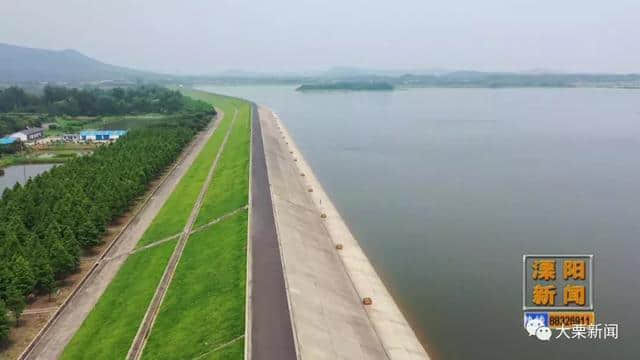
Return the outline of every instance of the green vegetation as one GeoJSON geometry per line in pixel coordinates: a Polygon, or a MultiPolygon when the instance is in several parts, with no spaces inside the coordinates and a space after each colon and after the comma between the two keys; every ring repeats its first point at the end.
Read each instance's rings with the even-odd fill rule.
{"type": "MultiPolygon", "coordinates": [[[[36,127],[40,126],[44,122],[46,122],[46,116],[39,114],[27,114],[19,113],[15,114],[11,113],[12,114],[0,114],[0,137],[11,134],[12,133],[26,128],[27,127],[36,127]]],[[[0,96],[2,93],[0,91],[0,96]]]]}
{"type": "Polygon", "coordinates": [[[154,325],[143,354],[143,359],[175,359],[177,354],[186,359],[193,359],[214,349],[244,334],[244,322],[247,224],[247,212],[243,211],[224,221],[192,235],[187,245],[154,325]]]}
{"type": "Polygon", "coordinates": [[[207,354],[200,358],[202,360],[219,360],[238,359],[242,359],[244,355],[244,338],[236,340],[232,343],[217,350],[207,354]]]}
{"type": "Polygon", "coordinates": [[[55,281],[74,271],[77,267],[81,248],[88,248],[98,244],[109,222],[127,209],[132,201],[146,190],[146,184],[154,178],[177,157],[181,149],[194,133],[182,127],[174,130],[160,129],[131,133],[124,139],[110,146],[97,149],[93,156],[78,158],[68,162],[66,166],[57,167],[27,182],[24,187],[19,185],[4,191],[0,206],[0,298],[6,301],[11,291],[17,291],[25,297],[33,292],[44,294],[52,291],[55,286],[55,281]]]}
{"type": "MultiPolygon", "coordinates": [[[[142,355],[144,359],[172,359],[178,352],[186,358],[219,359],[241,359],[244,351],[244,340],[237,338],[244,334],[244,318],[246,265],[247,211],[242,211],[234,216],[201,231],[191,235],[142,355]]],[[[212,182],[206,193],[196,224],[201,225],[247,204],[248,196],[251,108],[249,103],[230,98],[224,98],[238,107],[237,118],[219,162],[212,182]]],[[[190,95],[204,98],[217,96],[196,91],[190,95]]]]}
{"type": "MultiPolygon", "coordinates": [[[[101,144],[89,143],[84,144],[76,143],[60,143],[58,144],[50,144],[46,146],[40,146],[37,148],[26,148],[20,152],[7,154],[0,156],[0,169],[9,166],[27,164],[57,164],[66,162],[80,156],[86,156],[91,154],[101,144]]],[[[0,154],[2,151],[2,147],[0,147],[0,154]]],[[[18,142],[13,144],[22,144],[18,142]]]]}
{"type": "Polygon", "coordinates": [[[6,135],[30,127],[36,127],[46,123],[50,124],[45,135],[58,135],[64,133],[73,133],[87,128],[102,129],[130,129],[174,121],[173,117],[182,117],[202,112],[210,112],[211,108],[207,103],[183,96],[179,92],[156,86],[142,86],[127,88],[115,88],[110,90],[92,89],[72,89],[63,87],[45,86],[42,96],[32,95],[17,87],[11,87],[0,91],[0,135],[6,135]]]}
{"type": "MultiPolygon", "coordinates": [[[[166,256],[160,256],[149,250],[145,250],[132,256],[143,258],[129,266],[130,258],[120,270],[97,304],[65,350],[62,359],[101,359],[124,358],[127,353],[167,264],[169,256],[174,247],[172,245],[166,256]],[[138,263],[154,261],[156,265],[145,269],[145,273],[141,275],[138,263]],[[136,292],[136,302],[130,301],[122,295],[130,291],[136,292]],[[152,256],[157,260],[141,260],[152,256]],[[106,323],[111,325],[107,328],[101,325],[106,323]],[[144,275],[143,284],[139,283],[144,275]]],[[[197,197],[215,157],[230,121],[226,114],[215,133],[207,142],[156,217],[139,242],[139,246],[160,240],[182,231],[197,197]]],[[[170,243],[175,245],[176,241],[170,241],[170,243]]]]}
{"type": "Polygon", "coordinates": [[[8,336],[10,327],[9,325],[9,321],[7,315],[7,309],[5,305],[4,301],[0,300],[0,339],[6,339],[8,336]]]}
{"type": "MultiPolygon", "coordinates": [[[[214,325],[216,335],[210,340],[225,343],[244,334],[244,285],[246,261],[246,236],[247,212],[245,211],[191,236],[182,257],[159,316],[165,316],[167,310],[162,310],[166,304],[175,304],[205,311],[213,307],[215,315],[193,312],[183,316],[184,320],[204,322],[193,329],[200,339],[210,335],[209,331],[214,325]],[[226,286],[234,284],[233,290],[226,296],[226,286]],[[176,284],[187,284],[185,288],[173,289],[176,284]],[[214,278],[210,277],[213,273],[221,273],[214,278]],[[203,254],[208,258],[202,262],[203,254]],[[221,297],[211,295],[220,293],[221,297]]],[[[89,316],[65,350],[62,359],[101,359],[124,358],[129,349],[169,259],[153,253],[154,247],[131,256],[141,259],[128,259],[89,316]],[[154,265],[135,265],[147,256],[155,257],[154,265]],[[136,294],[136,300],[128,299],[130,291],[136,294]]],[[[192,92],[222,109],[225,115],[219,127],[206,144],[139,242],[138,246],[151,243],[176,234],[182,231],[227,130],[231,124],[236,107],[240,108],[236,122],[218,166],[222,166],[222,160],[229,149],[248,155],[248,142],[244,151],[238,148],[236,128],[242,128],[248,133],[249,112],[246,103],[237,99],[196,92],[192,92]]],[[[210,358],[219,358],[222,353],[239,358],[236,354],[243,354],[242,338],[212,354],[210,358]]],[[[179,351],[163,354],[164,357],[175,358],[175,354],[185,352],[184,344],[179,351]]],[[[219,201],[215,198],[206,197],[204,202],[219,201]]],[[[234,172],[224,172],[230,176],[237,176],[234,172]]],[[[212,349],[200,351],[200,347],[192,347],[202,353],[212,349]]],[[[243,205],[247,202],[246,190],[243,205]]]]}
{"type": "Polygon", "coordinates": [[[176,244],[178,240],[173,240],[132,255],[125,262],[96,305],[66,348],[61,359],[88,359],[92,360],[109,359],[124,359],[153,295],[176,244]]]}
{"type": "Polygon", "coordinates": [[[231,123],[232,115],[226,113],[218,128],[206,144],[184,176],[180,181],[163,207],[155,218],[150,226],[145,232],[141,240],[138,242],[138,246],[143,246],[179,233],[182,231],[191,213],[191,211],[220,147],[226,133],[231,123]]]}
{"type": "MultiPolygon", "coordinates": [[[[190,214],[194,203],[200,191],[202,185],[217,154],[226,133],[233,119],[236,109],[242,110],[242,104],[246,104],[246,102],[228,97],[193,91],[189,91],[188,96],[198,97],[211,103],[215,103],[225,114],[218,128],[182,179],[139,242],[137,246],[142,246],[174,235],[182,231],[190,214]]],[[[236,125],[242,121],[238,118],[236,125]]]]}
{"type": "Polygon", "coordinates": [[[0,112],[47,113],[51,115],[68,115],[73,116],[84,115],[89,116],[104,115],[154,113],[175,113],[183,109],[184,98],[179,92],[156,86],[142,86],[127,88],[115,88],[108,90],[104,90],[96,88],[78,89],[46,85],[41,97],[27,93],[22,89],[14,86],[0,91],[0,112]]]}
{"type": "Polygon", "coordinates": [[[71,154],[55,152],[48,156],[38,156],[43,154],[42,153],[28,154],[14,154],[0,157],[0,169],[9,166],[27,164],[54,164],[63,163],[72,159],[78,156],[76,152],[71,154]]]}
{"type": "Polygon", "coordinates": [[[248,194],[250,138],[251,106],[245,102],[239,109],[236,122],[223,152],[213,179],[207,192],[201,209],[196,221],[195,226],[202,225],[247,204],[248,194]]]}
{"type": "Polygon", "coordinates": [[[57,281],[76,270],[82,248],[89,248],[99,243],[107,225],[116,217],[125,212],[134,200],[146,191],[147,184],[161,174],[168,165],[174,161],[195,133],[206,126],[212,114],[211,106],[204,103],[194,104],[194,100],[182,101],[182,116],[174,117],[150,127],[131,131],[122,139],[110,145],[98,147],[92,155],[75,158],[60,166],[29,180],[24,186],[19,185],[4,191],[0,200],[0,298],[18,318],[26,297],[33,293],[46,294],[54,290],[57,281]]]}
{"type": "Polygon", "coordinates": [[[386,91],[393,90],[393,86],[391,84],[384,82],[366,81],[350,82],[352,81],[346,82],[341,81],[339,82],[334,82],[311,84],[304,84],[298,87],[295,91],[304,91],[327,90],[336,90],[359,91],[386,91]]]}

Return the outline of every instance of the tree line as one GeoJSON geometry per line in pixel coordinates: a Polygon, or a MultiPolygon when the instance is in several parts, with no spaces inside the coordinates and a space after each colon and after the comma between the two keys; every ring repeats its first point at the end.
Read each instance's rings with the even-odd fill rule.
{"type": "MultiPolygon", "coordinates": [[[[21,88],[13,86],[0,91],[0,113],[14,112],[33,113],[46,113],[52,115],[85,116],[134,114],[147,113],[174,113],[183,109],[185,98],[180,92],[153,85],[145,85],[127,88],[118,88],[108,89],[90,88],[80,89],[46,85],[41,95],[36,95],[28,93],[21,88]]],[[[17,124],[8,130],[0,128],[0,133],[7,133],[22,129],[24,124],[17,124]]]]}
{"type": "Polygon", "coordinates": [[[11,311],[17,321],[25,306],[27,297],[32,294],[49,294],[56,288],[56,282],[77,269],[80,256],[83,250],[99,244],[108,224],[116,217],[124,213],[136,198],[144,193],[148,184],[176,159],[185,145],[191,140],[195,133],[206,126],[214,112],[210,105],[192,100],[182,100],[180,116],[173,116],[149,127],[132,130],[124,137],[112,144],[99,147],[91,156],[77,158],[31,179],[23,186],[16,184],[12,189],[5,189],[0,200],[0,341],[6,338],[8,331],[7,309],[11,311]]]}

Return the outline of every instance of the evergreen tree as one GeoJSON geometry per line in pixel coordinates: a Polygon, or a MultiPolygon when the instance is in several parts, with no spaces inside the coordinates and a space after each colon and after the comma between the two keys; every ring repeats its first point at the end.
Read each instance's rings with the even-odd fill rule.
{"type": "Polygon", "coordinates": [[[77,259],[72,256],[68,251],[61,239],[57,239],[53,244],[49,252],[49,256],[51,260],[51,266],[57,276],[71,273],[75,268],[77,264],[77,259]]]}
{"type": "Polygon", "coordinates": [[[24,296],[28,295],[33,289],[36,283],[36,281],[32,270],[31,269],[31,265],[22,255],[18,255],[14,258],[12,267],[14,279],[14,285],[17,291],[24,296]]]}
{"type": "Polygon", "coordinates": [[[55,281],[54,272],[49,261],[49,257],[45,249],[39,243],[34,247],[32,262],[33,268],[33,272],[36,282],[35,287],[38,292],[46,294],[50,293],[54,289],[55,281]]]}
{"type": "Polygon", "coordinates": [[[80,247],[75,237],[73,232],[68,226],[63,229],[63,234],[62,241],[65,248],[70,257],[73,264],[73,268],[69,271],[72,272],[77,267],[79,263],[80,251],[80,247]]]}
{"type": "Polygon", "coordinates": [[[85,215],[80,215],[80,222],[79,227],[77,230],[77,237],[81,245],[87,248],[97,245],[101,241],[98,237],[98,232],[93,222],[85,215]]]}
{"type": "Polygon", "coordinates": [[[9,333],[9,321],[7,317],[7,309],[4,302],[0,299],[0,343],[2,343],[6,341],[8,337],[9,333]]]}
{"type": "Polygon", "coordinates": [[[6,297],[8,293],[10,288],[14,286],[14,277],[12,272],[8,268],[5,264],[0,264],[0,300],[4,300],[6,304],[6,297]]]}
{"type": "Polygon", "coordinates": [[[13,287],[10,287],[6,295],[6,304],[9,310],[11,310],[14,316],[14,319],[18,322],[24,309],[26,305],[24,296],[19,292],[17,288],[13,287]]]}

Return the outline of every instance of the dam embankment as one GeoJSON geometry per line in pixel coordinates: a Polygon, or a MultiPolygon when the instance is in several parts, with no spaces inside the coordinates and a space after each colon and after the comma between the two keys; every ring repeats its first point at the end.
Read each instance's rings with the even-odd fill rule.
{"type": "Polygon", "coordinates": [[[301,359],[428,359],[428,355],[364,253],[276,114],[264,107],[258,107],[258,111],[270,193],[284,279],[285,291],[289,310],[297,357],[301,359]]]}

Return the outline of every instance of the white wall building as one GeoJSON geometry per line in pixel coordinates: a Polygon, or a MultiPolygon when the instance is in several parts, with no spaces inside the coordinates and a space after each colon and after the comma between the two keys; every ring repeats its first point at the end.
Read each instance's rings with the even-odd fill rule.
{"type": "Polygon", "coordinates": [[[41,128],[35,127],[37,128],[30,128],[14,133],[10,135],[9,136],[13,138],[19,139],[24,142],[35,140],[40,138],[43,137],[43,129],[41,128]]]}

